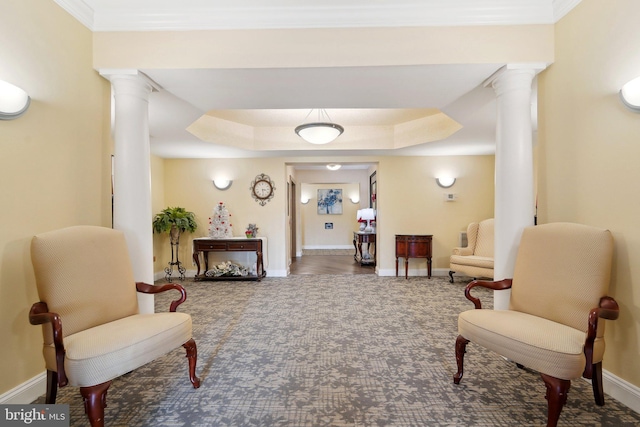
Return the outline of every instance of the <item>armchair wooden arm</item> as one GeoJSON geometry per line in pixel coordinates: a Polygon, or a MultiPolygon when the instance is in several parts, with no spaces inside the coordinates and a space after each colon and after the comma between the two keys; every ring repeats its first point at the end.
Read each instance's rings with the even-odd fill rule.
{"type": "Polygon", "coordinates": [[[619,306],[613,297],[605,296],[600,299],[599,307],[591,309],[589,314],[587,335],[584,347],[584,352],[586,359],[585,369],[583,375],[584,378],[591,379],[593,375],[593,348],[597,333],[598,323],[599,318],[610,320],[616,320],[619,316],[619,306]]]}
{"type": "Polygon", "coordinates": [[[170,312],[175,312],[178,306],[183,303],[186,299],[186,291],[182,285],[171,283],[160,286],[152,285],[142,282],[136,282],[136,288],[138,292],[150,294],[154,294],[171,290],[177,290],[181,293],[181,297],[177,300],[172,301],[170,308],[170,312]]]}
{"type": "Polygon", "coordinates": [[[473,302],[476,309],[482,309],[481,302],[478,298],[472,296],[470,292],[474,287],[479,286],[495,290],[505,290],[511,288],[512,284],[512,279],[509,278],[498,281],[490,281],[474,280],[467,285],[465,289],[465,297],[469,300],[473,302]]]}
{"type": "Polygon", "coordinates": [[[46,323],[50,323],[52,328],[54,345],[56,357],[56,364],[58,384],[59,387],[63,387],[68,384],[68,380],[66,376],[64,366],[65,350],[63,341],[62,324],[60,317],[57,313],[48,312],[48,305],[44,302],[39,302],[32,305],[29,314],[29,320],[32,325],[41,325],[46,323]]]}

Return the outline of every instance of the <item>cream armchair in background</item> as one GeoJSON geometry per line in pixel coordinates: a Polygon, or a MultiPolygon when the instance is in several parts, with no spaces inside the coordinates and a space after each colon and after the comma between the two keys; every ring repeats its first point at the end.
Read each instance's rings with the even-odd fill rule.
{"type": "Polygon", "coordinates": [[[596,404],[604,405],[602,378],[602,361],[605,348],[603,319],[617,319],[619,311],[616,301],[608,296],[613,250],[613,240],[610,231],[583,225],[567,223],[554,223],[525,228],[520,241],[513,278],[495,282],[473,281],[465,288],[465,296],[474,303],[476,309],[463,312],[458,317],[458,336],[455,347],[458,370],[454,377],[454,383],[458,385],[463,375],[463,368],[466,345],[470,342],[480,345],[501,355],[517,364],[540,373],[547,389],[548,411],[547,427],[556,426],[570,387],[571,380],[583,377],[591,380],[596,404]],[[476,286],[497,290],[511,289],[509,310],[482,309],[480,301],[469,293],[476,286]]]}
{"type": "Polygon", "coordinates": [[[123,233],[113,229],[91,226],[76,226],[37,235],[33,238],[31,248],[32,259],[40,301],[32,306],[29,316],[30,323],[42,325],[44,340],[43,351],[47,373],[46,404],[55,403],[58,386],[62,387],[68,384],[79,387],[91,426],[103,426],[107,391],[113,379],[137,368],[181,346],[186,349],[191,383],[197,389],[201,381],[195,375],[197,355],[196,344],[192,337],[192,323],[190,315],[176,312],[177,306],[186,300],[186,292],[182,286],[175,284],[159,286],[135,282],[123,233]],[[179,298],[171,303],[170,312],[139,314],[136,292],[155,293],[177,289],[179,298]]]}
{"type": "Polygon", "coordinates": [[[454,248],[453,253],[450,258],[450,269],[449,274],[451,283],[454,283],[453,274],[458,273],[474,278],[494,278],[494,219],[487,219],[480,222],[472,222],[467,228],[467,246],[454,248]]]}

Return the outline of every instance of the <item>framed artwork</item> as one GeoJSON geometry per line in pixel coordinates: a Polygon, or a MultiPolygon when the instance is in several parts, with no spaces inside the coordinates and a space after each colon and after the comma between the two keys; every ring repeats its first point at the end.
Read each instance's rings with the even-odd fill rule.
{"type": "Polygon", "coordinates": [[[370,200],[369,207],[374,209],[377,210],[377,181],[376,172],[373,172],[370,176],[370,200]]]}
{"type": "Polygon", "coordinates": [[[342,189],[317,189],[317,213],[321,215],[343,214],[342,195],[342,189]]]}

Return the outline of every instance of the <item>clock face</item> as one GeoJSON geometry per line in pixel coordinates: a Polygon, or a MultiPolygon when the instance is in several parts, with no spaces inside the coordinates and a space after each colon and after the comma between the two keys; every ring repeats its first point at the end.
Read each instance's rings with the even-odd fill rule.
{"type": "Polygon", "coordinates": [[[267,181],[262,180],[256,182],[254,187],[253,190],[255,195],[260,199],[268,199],[271,194],[273,190],[271,184],[267,181]]]}
{"type": "Polygon", "coordinates": [[[274,192],[275,188],[274,184],[271,180],[268,175],[262,174],[256,176],[255,180],[251,183],[250,188],[252,197],[262,206],[265,206],[274,196],[274,192]]]}

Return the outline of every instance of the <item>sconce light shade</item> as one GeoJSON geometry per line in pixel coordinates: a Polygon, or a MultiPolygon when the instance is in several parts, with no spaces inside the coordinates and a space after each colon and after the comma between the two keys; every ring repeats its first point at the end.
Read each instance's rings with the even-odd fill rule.
{"type": "Polygon", "coordinates": [[[305,198],[303,195],[301,198],[301,202],[302,204],[306,204],[309,203],[310,199],[311,198],[305,198]]]}
{"type": "Polygon", "coordinates": [[[0,80],[0,120],[11,120],[19,117],[26,112],[30,104],[30,98],[26,92],[20,88],[10,83],[0,80]]]}
{"type": "Polygon", "coordinates": [[[456,178],[450,177],[440,177],[436,178],[437,185],[443,188],[449,188],[454,185],[455,181],[456,183],[456,178]]]}
{"type": "Polygon", "coordinates": [[[335,171],[339,170],[341,167],[341,165],[339,164],[327,164],[326,167],[328,170],[335,171]]]}
{"type": "Polygon", "coordinates": [[[233,181],[231,180],[215,179],[214,178],[213,183],[216,188],[220,190],[227,190],[231,185],[233,181]]]}
{"type": "Polygon", "coordinates": [[[620,97],[624,105],[634,112],[640,112],[640,76],[624,84],[620,91],[620,97]]]}

